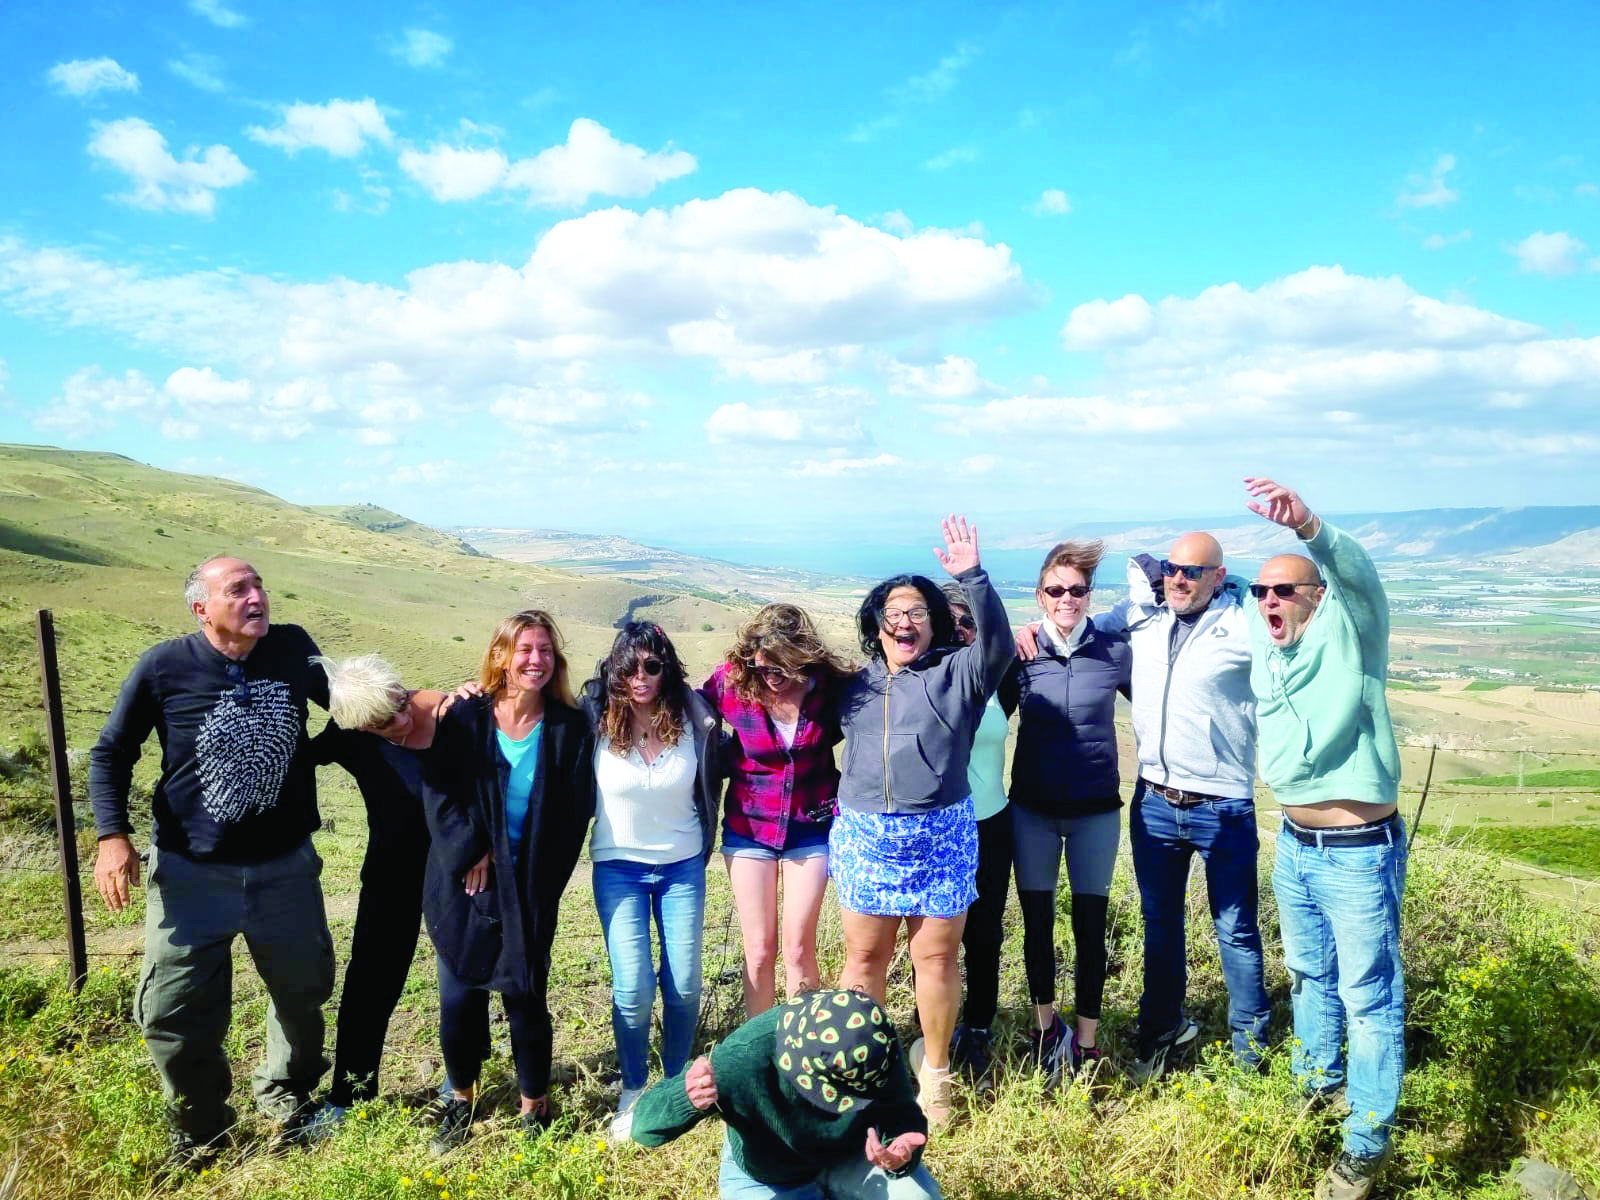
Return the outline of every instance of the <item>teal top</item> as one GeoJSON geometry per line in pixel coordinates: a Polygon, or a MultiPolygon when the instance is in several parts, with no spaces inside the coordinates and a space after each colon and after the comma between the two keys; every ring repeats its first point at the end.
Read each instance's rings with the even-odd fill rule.
{"type": "Polygon", "coordinates": [[[974,740],[968,766],[968,780],[976,819],[980,821],[996,815],[1004,809],[1008,801],[1003,782],[1005,746],[1009,730],[1009,722],[996,696],[992,695],[987,701],[974,740]]]}
{"type": "MultiPolygon", "coordinates": [[[[729,1152],[742,1169],[755,1180],[781,1190],[811,1182],[830,1167],[863,1155],[868,1128],[876,1128],[884,1145],[905,1131],[927,1133],[927,1123],[915,1100],[914,1088],[903,1057],[897,1056],[887,1093],[870,1104],[834,1115],[800,1097],[773,1062],[778,1040],[778,1022],[786,1007],[781,1004],[747,1021],[712,1050],[710,1057],[719,1101],[708,1111],[697,1110],[687,1097],[684,1072],[661,1082],[641,1096],[633,1112],[631,1137],[643,1145],[658,1146],[674,1139],[714,1112],[725,1120],[729,1152]]],[[[889,1173],[897,1176],[911,1172],[922,1158],[920,1146],[903,1169],[889,1173]]]]}
{"type": "Polygon", "coordinates": [[[507,831],[514,856],[520,860],[520,849],[530,806],[532,789],[537,769],[539,745],[543,723],[541,719],[521,740],[513,740],[500,730],[496,730],[497,745],[510,768],[504,799],[507,831]]]}
{"type": "Polygon", "coordinates": [[[1323,520],[1315,536],[1303,544],[1326,582],[1325,595],[1296,646],[1281,649],[1272,642],[1256,604],[1250,605],[1252,651],[1251,687],[1256,698],[1259,733],[1259,772],[1281,805],[1308,805],[1337,800],[1395,804],[1401,767],[1386,698],[1389,622],[1387,598],[1372,560],[1357,540],[1323,520]]]}

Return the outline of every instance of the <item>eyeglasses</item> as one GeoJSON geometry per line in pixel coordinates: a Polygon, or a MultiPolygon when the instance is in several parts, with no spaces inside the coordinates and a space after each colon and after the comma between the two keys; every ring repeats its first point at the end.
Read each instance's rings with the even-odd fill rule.
{"type": "Polygon", "coordinates": [[[631,674],[636,674],[641,668],[647,676],[654,677],[661,675],[664,668],[662,661],[657,658],[646,658],[638,662],[631,674]]]}
{"type": "Polygon", "coordinates": [[[802,677],[791,673],[781,667],[749,663],[746,668],[749,673],[763,679],[770,686],[775,688],[783,686],[788,683],[797,681],[802,677]]]}
{"type": "Polygon", "coordinates": [[[1064,595],[1069,593],[1072,597],[1081,599],[1089,595],[1092,589],[1090,584],[1078,584],[1069,586],[1057,585],[1051,585],[1040,589],[1045,595],[1053,599],[1058,599],[1064,595]]]}
{"type": "Polygon", "coordinates": [[[974,618],[970,616],[962,616],[955,619],[955,623],[958,628],[965,631],[975,631],[978,626],[974,618]]]}
{"type": "Polygon", "coordinates": [[[882,614],[882,625],[887,626],[894,626],[904,619],[915,625],[925,624],[928,620],[930,613],[928,607],[914,607],[907,609],[890,608],[884,610],[882,614]]]}
{"type": "Polygon", "coordinates": [[[244,664],[230,660],[225,663],[224,672],[228,681],[234,685],[231,695],[231,699],[240,706],[250,706],[252,699],[252,695],[249,683],[245,677],[244,664]]]}
{"type": "Polygon", "coordinates": [[[1270,592],[1282,599],[1290,599],[1298,588],[1314,589],[1323,586],[1321,583],[1297,583],[1281,582],[1272,584],[1253,583],[1249,585],[1250,594],[1258,601],[1264,599],[1270,592]]]}
{"type": "Polygon", "coordinates": [[[1179,575],[1190,581],[1198,581],[1206,571],[1217,569],[1214,565],[1179,564],[1166,560],[1161,560],[1161,569],[1164,577],[1171,577],[1179,575]]]}

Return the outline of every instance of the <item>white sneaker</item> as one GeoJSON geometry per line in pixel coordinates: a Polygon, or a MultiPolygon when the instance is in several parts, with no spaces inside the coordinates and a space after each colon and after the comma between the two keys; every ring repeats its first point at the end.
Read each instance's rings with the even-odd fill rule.
{"type": "Polygon", "coordinates": [[[642,1088],[623,1088],[620,1094],[617,1114],[611,1122],[609,1131],[610,1139],[614,1144],[624,1144],[631,1140],[631,1129],[634,1107],[646,1089],[642,1088]]]}

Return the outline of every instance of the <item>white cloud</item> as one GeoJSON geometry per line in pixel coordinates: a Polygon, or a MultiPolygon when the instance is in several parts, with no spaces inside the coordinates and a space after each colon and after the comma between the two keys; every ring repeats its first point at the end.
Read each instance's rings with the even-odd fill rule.
{"type": "Polygon", "coordinates": [[[427,151],[402,150],[398,162],[402,171],[426,189],[435,200],[447,202],[476,199],[497,188],[504,178],[509,164],[504,154],[496,149],[474,149],[438,144],[427,151]]]}
{"type": "Polygon", "coordinates": [[[1433,234],[1424,239],[1423,246],[1429,250],[1438,250],[1470,240],[1473,232],[1465,229],[1449,235],[1433,234]]]}
{"type": "Polygon", "coordinates": [[[380,173],[366,165],[358,165],[357,169],[361,184],[361,195],[357,196],[342,189],[335,189],[333,193],[334,206],[340,212],[358,212],[376,216],[387,211],[392,192],[380,173]]]}
{"type": "Polygon", "coordinates": [[[1062,189],[1045,189],[1037,200],[1029,207],[1029,211],[1035,216],[1066,215],[1072,211],[1071,200],[1062,189]]]}
{"type": "Polygon", "coordinates": [[[509,388],[491,403],[492,416],[509,425],[556,429],[568,433],[636,433],[644,427],[638,414],[651,406],[650,398],[640,393],[610,393],[580,388],[547,386],[509,388]]]}
{"type": "Polygon", "coordinates": [[[1451,171],[1455,169],[1457,162],[1454,154],[1440,154],[1428,174],[1414,173],[1408,176],[1405,186],[1397,197],[1396,203],[1402,208],[1429,208],[1447,206],[1459,200],[1459,193],[1447,185],[1446,178],[1451,171]]]}
{"type": "Polygon", "coordinates": [[[865,432],[856,418],[826,403],[827,398],[823,396],[824,405],[816,407],[781,405],[756,408],[741,402],[722,405],[712,413],[705,426],[708,440],[714,444],[766,444],[835,446],[859,443],[867,439],[865,432]]]}
{"type": "Polygon", "coordinates": [[[281,108],[281,123],[275,128],[251,127],[246,130],[247,135],[257,142],[278,147],[292,154],[307,148],[321,149],[336,157],[347,158],[361,154],[369,140],[385,145],[393,144],[393,135],[375,101],[368,97],[357,101],[335,99],[319,105],[298,102],[281,108]]]}
{"type": "Polygon", "coordinates": [[[981,378],[976,363],[970,358],[948,355],[941,361],[931,367],[903,363],[897,360],[888,364],[889,391],[898,395],[950,398],[963,398],[994,389],[992,385],[981,378]]]}
{"type": "Polygon", "coordinates": [[[872,457],[854,458],[836,458],[821,460],[809,460],[786,472],[794,476],[828,479],[833,479],[856,475],[888,472],[905,465],[900,457],[885,452],[872,457]]]}
{"type": "Polygon", "coordinates": [[[1102,349],[1119,344],[1140,341],[1147,337],[1153,325],[1154,315],[1150,305],[1140,296],[1131,294],[1110,302],[1099,299],[1077,306],[1071,313],[1062,331],[1063,343],[1070,349],[1102,349]]]}
{"type": "Polygon", "coordinates": [[[579,207],[594,195],[633,197],[647,195],[662,183],[693,172],[697,165],[695,157],[687,152],[666,149],[653,153],[619,141],[603,126],[589,118],[578,118],[571,124],[566,144],[548,148],[534,157],[511,164],[503,182],[508,190],[525,191],[531,203],[553,207],[579,207]]]}
{"type": "Polygon", "coordinates": [[[1571,274],[1580,269],[1582,256],[1587,248],[1585,243],[1565,232],[1536,232],[1509,248],[1523,272],[1554,276],[1571,274]]]}
{"type": "Polygon", "coordinates": [[[453,48],[453,41],[449,37],[426,29],[409,28],[404,31],[401,39],[394,49],[395,56],[412,67],[427,67],[439,65],[453,48]]]}
{"type": "Polygon", "coordinates": [[[925,161],[924,168],[932,170],[944,170],[954,166],[975,162],[979,156],[979,152],[975,147],[964,146],[952,148],[925,161]]]}
{"type": "Polygon", "coordinates": [[[210,55],[192,53],[179,58],[168,60],[167,67],[175,74],[197,88],[210,92],[223,92],[226,86],[221,74],[222,66],[220,59],[210,55]]]}
{"type": "Polygon", "coordinates": [[[407,149],[400,154],[400,168],[440,201],[472,200],[497,190],[523,193],[530,204],[552,207],[579,207],[595,195],[635,197],[647,194],[661,183],[692,172],[697,166],[693,154],[669,149],[654,153],[618,140],[605,127],[590,119],[580,117],[570,126],[567,142],[525,159],[511,161],[496,148],[470,148],[438,143],[426,151],[407,149]]]}
{"type": "Polygon", "coordinates": [[[99,367],[87,367],[74,372],[66,381],[61,392],[33,418],[33,425],[42,431],[75,439],[81,439],[113,427],[121,414],[158,416],[166,406],[159,392],[146,377],[136,370],[127,370],[121,378],[106,375],[99,367]]]}
{"type": "Polygon", "coordinates": [[[88,149],[93,156],[127,174],[134,189],[114,198],[138,207],[210,216],[215,212],[215,190],[236,186],[251,178],[252,173],[227,146],[213,145],[201,151],[191,146],[180,161],[169,152],[164,136],[141,118],[126,118],[108,123],[96,123],[88,149]]]}
{"type": "Polygon", "coordinates": [[[90,96],[102,91],[139,91],[139,81],[136,74],[123,68],[109,56],[95,59],[69,61],[57,65],[49,71],[48,78],[53,87],[66,94],[79,97],[90,96]]]}
{"type": "Polygon", "coordinates": [[[887,91],[895,111],[858,122],[847,136],[847,140],[857,143],[870,142],[902,123],[907,110],[918,106],[932,104],[947,95],[955,88],[967,66],[978,56],[978,48],[972,43],[963,42],[950,54],[944,57],[928,72],[912,77],[887,91]]]}
{"type": "Polygon", "coordinates": [[[998,456],[991,454],[979,454],[961,460],[960,467],[961,472],[966,475],[985,475],[993,473],[996,469],[1002,465],[1002,461],[998,456]]]}
{"type": "Polygon", "coordinates": [[[220,0],[189,0],[189,8],[195,13],[203,17],[219,27],[226,28],[236,28],[249,23],[249,18],[238,12],[229,8],[220,0]]]}

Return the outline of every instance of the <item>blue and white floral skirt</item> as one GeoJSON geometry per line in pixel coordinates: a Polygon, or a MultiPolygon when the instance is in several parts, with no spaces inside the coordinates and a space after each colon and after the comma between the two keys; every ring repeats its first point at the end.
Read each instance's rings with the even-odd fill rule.
{"type": "Polygon", "coordinates": [[[829,873],[836,886],[843,909],[866,915],[955,917],[965,912],[976,898],[977,829],[971,797],[936,811],[898,814],[863,813],[841,804],[831,829],[829,844],[829,873]]]}

